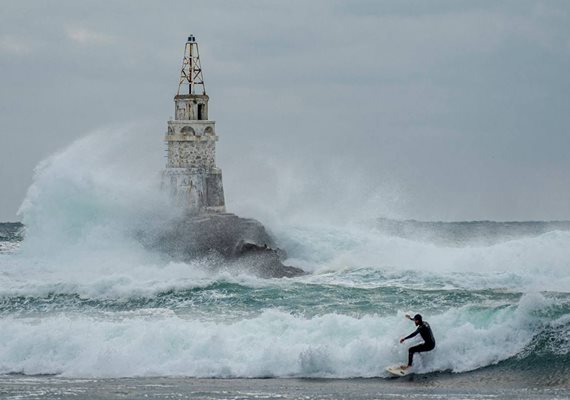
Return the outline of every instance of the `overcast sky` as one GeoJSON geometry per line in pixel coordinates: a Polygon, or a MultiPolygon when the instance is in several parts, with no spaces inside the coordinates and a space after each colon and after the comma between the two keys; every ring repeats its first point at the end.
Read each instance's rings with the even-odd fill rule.
{"type": "Polygon", "coordinates": [[[94,129],[143,121],[159,153],[164,151],[162,142],[168,118],[173,115],[173,102],[184,43],[190,32],[198,38],[212,118],[216,123],[219,140],[217,162],[223,170],[228,206],[243,204],[253,197],[267,203],[299,207],[299,199],[324,207],[328,201],[350,209],[377,203],[377,215],[433,220],[527,220],[570,219],[570,1],[378,1],[249,1],[0,1],[0,221],[14,220],[38,162],[94,129]]]}

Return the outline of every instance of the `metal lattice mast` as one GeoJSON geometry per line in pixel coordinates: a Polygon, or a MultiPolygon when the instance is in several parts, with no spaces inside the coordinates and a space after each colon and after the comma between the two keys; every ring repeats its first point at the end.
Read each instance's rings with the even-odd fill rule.
{"type": "Polygon", "coordinates": [[[198,44],[193,35],[190,35],[185,45],[184,56],[181,70],[178,90],[177,95],[183,94],[183,87],[187,85],[187,94],[196,94],[197,86],[201,86],[202,90],[201,94],[205,95],[206,93],[200,60],[198,44]]]}

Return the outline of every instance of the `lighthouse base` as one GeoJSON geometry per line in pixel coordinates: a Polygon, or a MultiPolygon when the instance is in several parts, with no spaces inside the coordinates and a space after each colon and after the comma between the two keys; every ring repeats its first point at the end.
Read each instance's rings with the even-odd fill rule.
{"type": "Polygon", "coordinates": [[[170,192],[171,197],[176,205],[183,208],[191,214],[197,214],[203,212],[225,212],[225,204],[221,170],[217,168],[206,169],[198,168],[166,168],[163,173],[162,183],[164,188],[170,192]]]}

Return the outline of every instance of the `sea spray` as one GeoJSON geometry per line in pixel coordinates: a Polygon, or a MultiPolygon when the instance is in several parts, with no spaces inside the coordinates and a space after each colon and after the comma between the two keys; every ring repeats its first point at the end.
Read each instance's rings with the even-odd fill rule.
{"type": "Polygon", "coordinates": [[[177,216],[177,208],[169,207],[167,197],[160,189],[160,179],[157,158],[148,155],[145,146],[151,144],[137,126],[97,131],[79,139],[64,149],[41,162],[36,169],[34,179],[20,208],[19,213],[26,228],[26,239],[21,250],[27,253],[49,254],[77,246],[89,247],[95,250],[121,243],[121,235],[128,241],[131,231],[177,216]],[[142,152],[144,161],[135,157],[142,152]],[[130,146],[136,139],[137,147],[130,146]]]}

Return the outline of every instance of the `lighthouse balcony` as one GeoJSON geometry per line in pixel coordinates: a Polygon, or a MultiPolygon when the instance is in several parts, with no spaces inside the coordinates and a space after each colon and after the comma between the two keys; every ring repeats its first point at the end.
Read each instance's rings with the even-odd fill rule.
{"type": "Polygon", "coordinates": [[[180,141],[187,142],[207,142],[218,141],[218,136],[212,135],[198,136],[194,135],[182,134],[165,134],[165,141],[170,142],[176,142],[180,141]]]}
{"type": "Polygon", "coordinates": [[[186,121],[172,120],[168,122],[168,127],[167,136],[178,136],[201,137],[209,138],[210,141],[212,137],[216,137],[215,132],[215,121],[186,121]]]}

